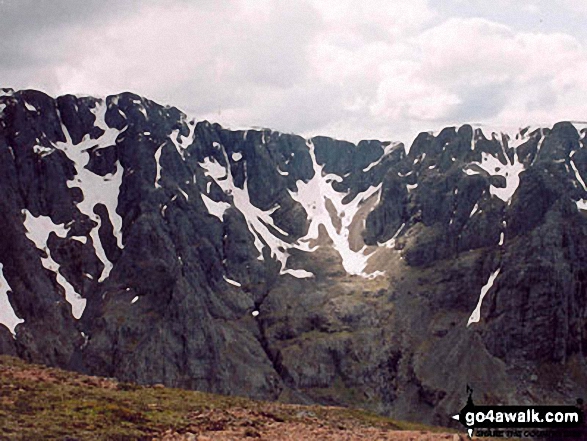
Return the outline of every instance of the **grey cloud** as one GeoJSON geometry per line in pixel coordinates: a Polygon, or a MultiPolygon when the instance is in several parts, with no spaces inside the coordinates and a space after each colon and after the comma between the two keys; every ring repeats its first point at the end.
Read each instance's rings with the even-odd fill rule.
{"type": "Polygon", "coordinates": [[[89,27],[95,23],[126,15],[136,9],[140,4],[139,0],[118,1],[111,0],[0,0],[0,69],[19,69],[34,65],[41,65],[54,62],[59,53],[60,40],[64,31],[74,26],[89,27]],[[54,42],[53,51],[42,53],[34,50],[38,41],[42,41],[46,47],[48,42],[54,42]]]}
{"type": "Polygon", "coordinates": [[[117,14],[125,13],[134,8],[139,4],[138,0],[119,1],[113,0],[2,0],[0,4],[0,35],[4,38],[14,39],[29,35],[37,35],[49,29],[53,30],[73,24],[80,25],[86,24],[96,20],[105,19],[117,14]]]}

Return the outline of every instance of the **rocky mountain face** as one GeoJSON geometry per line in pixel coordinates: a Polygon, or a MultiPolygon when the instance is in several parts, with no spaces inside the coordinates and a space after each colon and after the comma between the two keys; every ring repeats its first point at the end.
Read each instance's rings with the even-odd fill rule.
{"type": "Polygon", "coordinates": [[[587,394],[587,141],[580,125],[562,121],[549,129],[523,129],[518,134],[484,133],[467,125],[419,135],[408,150],[403,144],[374,141],[351,143],[323,137],[308,138],[266,130],[233,131],[208,122],[192,122],[179,110],[127,93],[100,99],[67,95],[54,99],[38,91],[0,91],[0,352],[63,368],[130,381],[292,402],[358,406],[399,418],[446,425],[464,403],[468,383],[478,403],[567,403],[587,394]]]}

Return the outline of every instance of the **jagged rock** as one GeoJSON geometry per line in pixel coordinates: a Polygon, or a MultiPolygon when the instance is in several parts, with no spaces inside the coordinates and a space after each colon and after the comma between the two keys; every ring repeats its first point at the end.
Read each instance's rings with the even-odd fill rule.
{"type": "Polygon", "coordinates": [[[358,406],[404,418],[447,425],[466,400],[466,384],[473,384],[481,400],[511,404],[534,396],[562,402],[586,393],[587,311],[587,219],[583,210],[587,193],[587,146],[573,125],[562,122],[550,129],[524,130],[517,134],[489,134],[467,125],[418,135],[407,154],[404,145],[372,140],[355,144],[323,137],[308,139],[267,130],[232,131],[212,123],[191,121],[181,112],[127,92],[101,100],[66,95],[55,100],[39,91],[19,91],[0,97],[0,262],[11,291],[10,305],[24,322],[16,327],[16,339],[0,325],[0,353],[13,353],[30,360],[139,383],[162,384],[259,398],[358,406]],[[478,320],[471,320],[485,286],[478,320]],[[527,382],[529,371],[541,372],[536,381],[527,382]]]}

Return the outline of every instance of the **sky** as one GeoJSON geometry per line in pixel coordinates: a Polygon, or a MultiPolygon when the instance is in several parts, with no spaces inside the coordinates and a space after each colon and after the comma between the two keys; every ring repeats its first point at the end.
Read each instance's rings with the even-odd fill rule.
{"type": "Polygon", "coordinates": [[[174,105],[192,117],[217,122],[231,128],[262,127],[308,136],[323,135],[353,141],[374,139],[411,142],[417,133],[465,123],[509,131],[526,126],[547,126],[561,120],[587,121],[587,3],[583,0],[127,0],[0,0],[0,87],[35,88],[54,96],[70,93],[99,96],[131,91],[163,104],[174,105]]]}

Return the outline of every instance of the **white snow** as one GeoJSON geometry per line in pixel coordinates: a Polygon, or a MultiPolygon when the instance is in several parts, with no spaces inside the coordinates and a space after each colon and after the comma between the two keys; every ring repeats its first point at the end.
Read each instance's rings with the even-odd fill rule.
{"type": "Polygon", "coordinates": [[[258,310],[254,310],[253,312],[252,310],[252,315],[253,317],[257,317],[259,315],[259,311],[258,310]]]}
{"type": "Polygon", "coordinates": [[[583,210],[587,210],[587,201],[586,199],[582,199],[578,201],[576,201],[576,206],[577,204],[578,209],[583,210]]]}
{"type": "Polygon", "coordinates": [[[136,303],[139,299],[139,296],[136,296],[132,299],[131,304],[132,304],[136,303]]]}
{"type": "Polygon", "coordinates": [[[56,150],[53,148],[37,145],[33,146],[33,152],[43,157],[46,156],[54,152],[56,150]]]}
{"type": "Polygon", "coordinates": [[[31,111],[32,112],[36,112],[37,110],[34,106],[29,103],[25,101],[24,103],[27,110],[31,111]]]}
{"type": "Polygon", "coordinates": [[[223,279],[228,283],[234,286],[240,287],[242,286],[241,283],[238,282],[228,278],[225,276],[223,276],[223,279]]]}
{"type": "Polygon", "coordinates": [[[310,224],[307,235],[297,241],[303,248],[308,251],[310,241],[318,238],[320,225],[324,226],[336,250],[341,256],[345,270],[352,275],[359,275],[366,277],[370,275],[363,273],[370,255],[365,254],[366,246],[358,251],[351,250],[349,242],[350,227],[362,203],[377,193],[380,198],[382,184],[371,187],[362,193],[357,194],[353,200],[346,204],[342,203],[346,194],[335,191],[332,186],[333,181],[340,182],[343,178],[334,174],[323,175],[323,167],[317,163],[313,144],[311,140],[307,142],[314,169],[314,176],[309,182],[305,183],[301,180],[297,180],[297,192],[289,192],[292,198],[304,207],[310,224]],[[339,230],[334,226],[332,217],[327,208],[327,200],[331,203],[335,210],[334,216],[338,218],[342,224],[339,230]]]}
{"type": "Polygon", "coordinates": [[[384,151],[381,157],[376,160],[363,169],[363,172],[367,172],[372,168],[376,166],[381,163],[382,160],[391,153],[394,149],[400,145],[402,145],[402,143],[398,142],[394,142],[384,147],[384,151]]]}
{"type": "Polygon", "coordinates": [[[25,220],[24,224],[27,236],[35,245],[39,250],[43,250],[48,257],[42,257],[41,261],[43,266],[48,270],[55,273],[57,282],[64,288],[67,302],[72,306],[72,314],[77,320],[81,317],[86,305],[86,299],[82,298],[60,272],[60,265],[52,259],[47,241],[51,232],[62,238],[66,237],[68,229],[64,224],[58,225],[53,223],[50,217],[44,216],[34,217],[27,209],[21,210],[25,216],[25,220]]]}
{"type": "Polygon", "coordinates": [[[498,175],[504,177],[506,181],[506,188],[501,188],[493,186],[490,187],[490,194],[499,198],[505,202],[510,202],[512,197],[519,185],[519,174],[524,170],[524,166],[519,159],[516,151],[514,155],[514,159],[511,164],[508,160],[505,165],[496,157],[482,151],[482,161],[469,164],[463,171],[469,175],[473,175],[480,174],[480,171],[470,166],[476,166],[493,176],[498,175]]]}
{"type": "Polygon", "coordinates": [[[502,232],[501,231],[500,236],[499,246],[502,246],[504,242],[504,232],[502,232]]]}
{"type": "MultiPolygon", "coordinates": [[[[105,115],[107,110],[107,106],[104,102],[100,102],[91,110],[95,117],[95,121],[94,126],[101,128],[105,133],[98,139],[93,142],[98,145],[98,148],[108,147],[116,144],[116,140],[118,136],[122,131],[114,128],[110,128],[105,121],[105,115]]],[[[67,139],[70,139],[69,134],[65,128],[64,132],[67,139]]],[[[84,142],[82,139],[82,143],[84,142]]]]}
{"type": "Polygon", "coordinates": [[[474,207],[469,216],[470,219],[475,213],[479,211],[479,205],[477,202],[474,207]]]}
{"type": "Polygon", "coordinates": [[[179,186],[177,187],[181,194],[185,197],[186,201],[189,201],[189,197],[187,193],[182,189],[179,186]]]}
{"type": "Polygon", "coordinates": [[[286,171],[282,171],[278,166],[277,169],[278,173],[282,176],[288,176],[289,174],[290,173],[286,171]]]}
{"type": "Polygon", "coordinates": [[[419,157],[414,160],[414,165],[417,164],[422,161],[426,158],[426,153],[422,153],[419,157]]]}
{"type": "Polygon", "coordinates": [[[286,269],[280,274],[288,274],[296,278],[309,278],[314,277],[314,274],[306,270],[302,269],[286,269]]]}
{"type": "Polygon", "coordinates": [[[534,163],[538,157],[544,141],[546,137],[544,134],[544,130],[542,129],[540,129],[540,138],[539,142],[537,146],[537,150],[534,158],[532,162],[533,165],[534,163]]]}
{"type": "Polygon", "coordinates": [[[240,161],[242,158],[242,154],[239,152],[233,152],[231,156],[233,161],[240,161]]]}
{"type": "Polygon", "coordinates": [[[467,328],[471,323],[475,323],[479,322],[480,318],[480,313],[482,302],[485,296],[493,285],[495,280],[501,271],[499,267],[495,272],[490,275],[486,284],[482,287],[477,305],[475,309],[472,313],[468,321],[467,328]]]}
{"type": "Polygon", "coordinates": [[[418,184],[408,184],[407,187],[407,189],[409,192],[417,188],[418,186],[418,184]]]}
{"type": "MultiPolygon", "coordinates": [[[[245,162],[245,180],[242,188],[236,187],[230,168],[222,165],[214,158],[208,157],[199,165],[204,169],[205,175],[213,180],[227,195],[231,196],[234,207],[242,213],[254,238],[254,243],[259,253],[258,259],[263,261],[263,249],[268,249],[271,256],[281,264],[280,274],[289,274],[297,278],[313,277],[312,273],[304,269],[292,269],[286,267],[290,249],[297,249],[308,252],[314,251],[316,247],[310,249],[310,243],[318,238],[320,224],[324,226],[333,243],[336,250],[341,256],[345,270],[350,274],[366,277],[373,275],[363,273],[371,254],[366,254],[367,247],[363,246],[361,250],[355,251],[350,248],[349,239],[350,230],[357,213],[365,201],[375,195],[380,198],[381,185],[374,186],[359,194],[350,202],[342,203],[346,194],[335,191],[332,186],[333,182],[343,180],[335,174],[323,175],[322,166],[317,165],[312,142],[307,142],[314,168],[314,176],[308,183],[298,180],[296,191],[290,191],[291,197],[302,205],[307,213],[310,224],[307,235],[292,243],[288,243],[276,235],[287,236],[287,232],[275,225],[272,215],[280,206],[275,206],[265,212],[253,205],[250,200],[245,162]],[[337,229],[327,208],[327,202],[335,210],[332,215],[340,220],[342,226],[337,229]]],[[[220,212],[224,213],[226,205],[220,207],[206,195],[201,195],[210,213],[222,218],[220,212]]],[[[229,164],[227,153],[221,144],[213,141],[213,147],[223,154],[225,163],[229,164]]],[[[207,186],[209,192],[211,181],[208,181],[207,186]]]]}
{"type": "Polygon", "coordinates": [[[138,99],[133,99],[132,102],[137,105],[138,110],[145,116],[145,119],[148,119],[148,115],[143,103],[142,100],[138,99]]]}
{"type": "Polygon", "coordinates": [[[8,298],[8,292],[10,287],[3,273],[3,264],[0,262],[0,323],[6,326],[14,336],[15,334],[15,326],[25,321],[17,316],[8,298]]]}
{"type": "MultiPolygon", "coordinates": [[[[271,231],[269,227],[286,236],[287,233],[276,226],[271,215],[278,207],[265,211],[261,210],[251,203],[248,191],[248,183],[246,178],[242,189],[237,187],[234,182],[230,167],[227,169],[215,160],[214,158],[206,157],[200,165],[205,170],[205,175],[212,178],[226,194],[232,196],[234,207],[240,211],[244,216],[249,229],[254,237],[254,242],[255,246],[259,252],[258,260],[263,260],[263,250],[265,246],[269,247],[272,256],[281,263],[283,272],[288,255],[286,249],[291,245],[276,237],[271,231]]],[[[214,146],[222,150],[225,158],[225,161],[228,165],[228,159],[223,147],[219,143],[214,143],[214,146]]],[[[245,176],[246,174],[246,163],[245,165],[245,176]]]]}
{"type": "Polygon", "coordinates": [[[575,176],[577,180],[581,185],[583,189],[583,190],[587,191],[587,186],[581,176],[575,164],[573,159],[571,159],[570,163],[572,168],[573,168],[575,175],[575,176]]]}
{"type": "Polygon", "coordinates": [[[404,228],[406,224],[402,222],[402,224],[395,233],[392,237],[392,238],[387,241],[383,243],[378,242],[378,246],[382,246],[386,248],[393,249],[395,246],[395,242],[397,238],[404,228]]]}
{"type": "Polygon", "coordinates": [[[158,148],[155,153],[154,157],[156,162],[156,169],[155,188],[161,188],[159,182],[161,178],[161,170],[160,159],[162,151],[162,149],[165,144],[166,143],[162,143],[158,148]]]}
{"type": "Polygon", "coordinates": [[[185,151],[189,146],[194,137],[195,125],[192,120],[188,125],[189,132],[187,136],[180,135],[180,131],[178,128],[171,133],[170,138],[174,145],[176,149],[183,159],[185,159],[185,151]]]}
{"type": "Polygon", "coordinates": [[[216,217],[222,222],[224,214],[229,207],[230,209],[230,204],[226,202],[220,201],[218,202],[213,200],[209,197],[203,193],[201,193],[202,199],[207,208],[208,212],[212,215],[216,217]]]}
{"type": "Polygon", "coordinates": [[[83,350],[89,343],[89,336],[87,335],[82,331],[81,333],[80,331],[81,336],[84,338],[84,342],[83,343],[79,348],[83,350]]]}
{"type": "Polygon", "coordinates": [[[64,152],[74,164],[76,170],[76,174],[73,180],[67,182],[68,187],[77,187],[82,191],[84,199],[76,205],[81,212],[98,224],[90,233],[97,256],[105,266],[99,281],[105,280],[109,275],[112,265],[106,256],[101,243],[98,232],[101,222],[100,217],[92,211],[98,203],[105,204],[119,248],[123,248],[122,237],[122,219],[116,211],[118,203],[118,198],[124,170],[118,160],[116,164],[116,172],[103,177],[95,174],[85,167],[91,158],[87,150],[91,148],[101,149],[115,144],[117,137],[122,131],[108,127],[105,122],[106,105],[100,102],[92,111],[96,117],[95,125],[106,132],[99,138],[93,141],[87,134],[79,144],[74,145],[66,127],[62,123],[62,129],[67,142],[56,142],[55,147],[64,152]]]}

